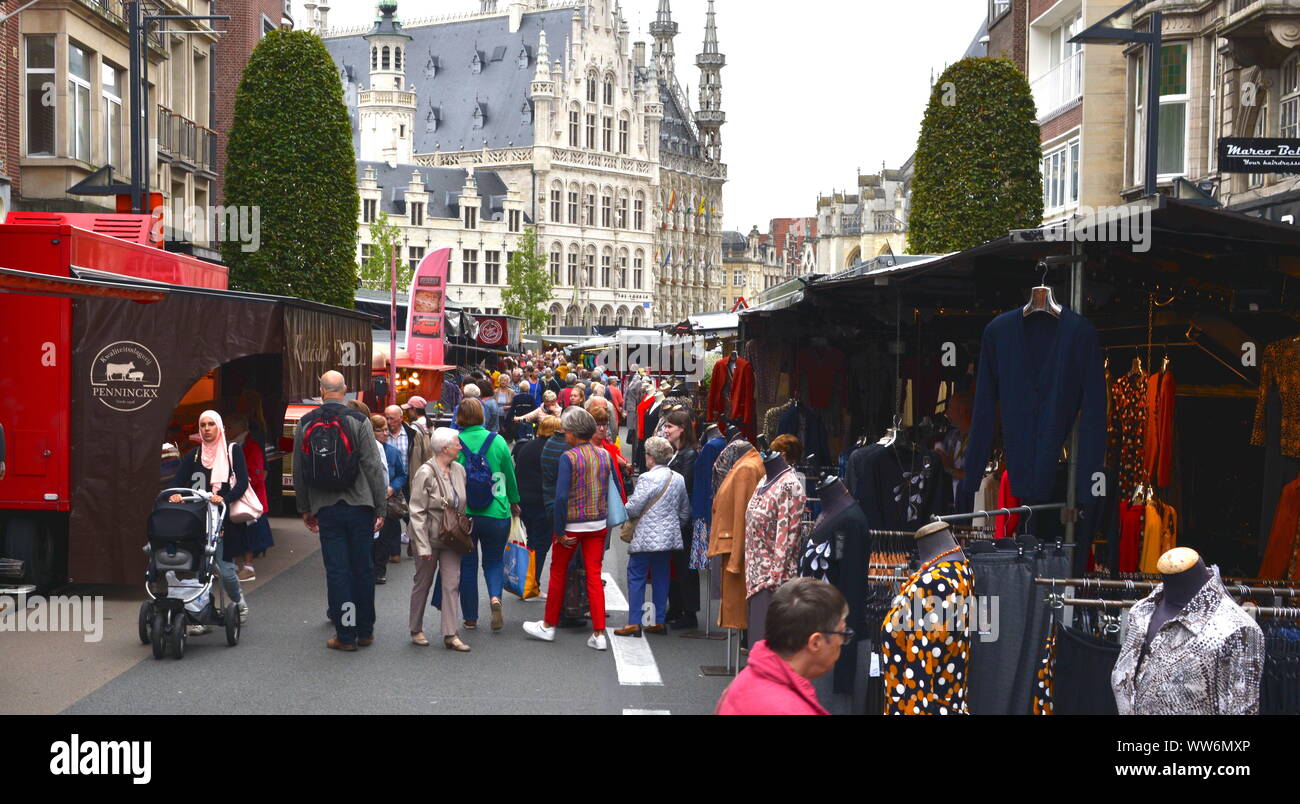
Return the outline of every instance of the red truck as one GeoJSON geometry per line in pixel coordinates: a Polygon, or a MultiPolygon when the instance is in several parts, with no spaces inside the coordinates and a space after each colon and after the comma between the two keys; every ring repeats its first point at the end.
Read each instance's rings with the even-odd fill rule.
{"type": "Polygon", "coordinates": [[[285,401],[315,396],[320,373],[331,368],[342,371],[355,388],[370,376],[370,316],[304,300],[229,291],[226,267],[165,250],[156,238],[157,220],[149,215],[107,215],[12,212],[0,227],[0,420],[7,442],[6,476],[0,480],[0,560],[0,584],[23,583],[46,589],[61,583],[135,583],[142,572],[143,525],[159,487],[160,446],[170,440],[188,449],[186,417],[195,406],[232,410],[235,397],[246,388],[260,391],[272,442],[279,435],[285,401]]]}

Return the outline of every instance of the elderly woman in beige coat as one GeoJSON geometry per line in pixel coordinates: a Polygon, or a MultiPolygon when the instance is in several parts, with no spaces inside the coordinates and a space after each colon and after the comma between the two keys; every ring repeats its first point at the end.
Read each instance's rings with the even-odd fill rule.
{"type": "Polygon", "coordinates": [[[444,510],[448,505],[464,514],[466,507],[466,470],[456,460],[461,448],[459,433],[449,428],[437,428],[430,438],[433,456],[419,468],[410,484],[410,510],[411,538],[416,552],[416,570],[410,602],[409,626],[413,644],[424,646],[431,644],[423,632],[423,618],[435,574],[440,571],[442,590],[441,624],[444,646],[453,651],[468,652],[471,648],[460,640],[457,629],[461,620],[459,595],[461,552],[450,543],[440,539],[444,510]]]}

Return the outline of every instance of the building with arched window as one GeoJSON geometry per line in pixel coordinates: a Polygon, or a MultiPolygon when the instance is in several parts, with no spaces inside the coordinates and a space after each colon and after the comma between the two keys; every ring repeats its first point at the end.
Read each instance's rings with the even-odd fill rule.
{"type": "Polygon", "coordinates": [[[477,12],[451,17],[399,19],[396,1],[384,0],[376,23],[357,30],[317,29],[340,69],[358,156],[358,182],[362,190],[362,253],[367,247],[369,217],[386,211],[408,242],[427,249],[453,248],[450,296],[470,309],[498,309],[503,285],[483,281],[508,273],[488,271],[490,253],[504,265],[523,228],[534,225],[554,282],[554,305],[547,306],[552,327],[577,326],[588,310],[592,321],[625,309],[627,322],[653,323],[720,307],[722,190],[727,168],[721,161],[721,67],[713,5],[709,4],[704,50],[695,60],[699,78],[698,108],[693,108],[676,73],[670,0],[662,0],[650,29],[654,44],[635,42],[616,0],[517,0],[508,4],[485,0],[477,12]],[[478,211],[468,219],[461,208],[471,167],[477,179],[478,211]],[[412,177],[418,172],[427,198],[412,193],[412,177]]]}

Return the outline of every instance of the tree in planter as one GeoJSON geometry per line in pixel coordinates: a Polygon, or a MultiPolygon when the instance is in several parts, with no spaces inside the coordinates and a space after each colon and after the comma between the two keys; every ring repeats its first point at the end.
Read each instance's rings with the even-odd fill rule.
{"type": "Polygon", "coordinates": [[[1040,137],[1035,103],[1026,77],[1007,59],[966,58],[948,67],[933,88],[916,149],[911,208],[908,224],[908,252],[912,254],[946,253],[963,250],[1006,234],[1010,229],[1039,227],[1043,214],[1040,137]]]}
{"type": "Polygon", "coordinates": [[[222,250],[232,288],[309,299],[352,309],[357,275],[356,257],[358,198],[351,128],[335,64],[318,36],[304,31],[273,31],[265,36],[252,53],[236,93],[234,119],[227,147],[224,206],[259,210],[260,246],[245,252],[246,245],[223,237],[222,250]]]}
{"type": "Polygon", "coordinates": [[[548,316],[544,305],[552,300],[553,285],[546,256],[537,249],[536,227],[528,227],[519,241],[518,246],[507,266],[507,286],[502,293],[504,314],[523,318],[524,333],[534,334],[544,332],[548,323],[548,316]]]}
{"type": "MultiPolygon", "coordinates": [[[[401,245],[401,232],[397,225],[392,225],[386,212],[380,214],[375,221],[369,224],[370,236],[372,242],[370,254],[361,267],[361,278],[363,287],[376,290],[389,290],[392,280],[392,272],[391,261],[394,250],[401,245]]],[[[408,262],[403,260],[400,251],[397,255],[397,288],[399,292],[407,292],[410,287],[415,269],[408,262]]]]}

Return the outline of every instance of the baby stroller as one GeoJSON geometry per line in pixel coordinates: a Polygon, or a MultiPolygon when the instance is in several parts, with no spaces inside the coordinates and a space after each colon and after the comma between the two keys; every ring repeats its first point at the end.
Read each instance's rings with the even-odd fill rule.
{"type": "Polygon", "coordinates": [[[154,659],[162,659],[168,651],[176,661],[183,658],[188,625],[224,627],[228,646],[239,644],[240,628],[237,606],[227,602],[220,579],[216,553],[227,505],[210,503],[211,493],[185,488],[172,488],[160,492],[148,521],[148,542],[143,549],[149,558],[146,573],[146,590],[151,599],[141,603],[138,622],[141,643],[151,644],[154,659]],[[173,503],[168,500],[173,493],[183,496],[180,502],[173,503]],[[216,587],[216,600],[211,592],[216,587]]]}

